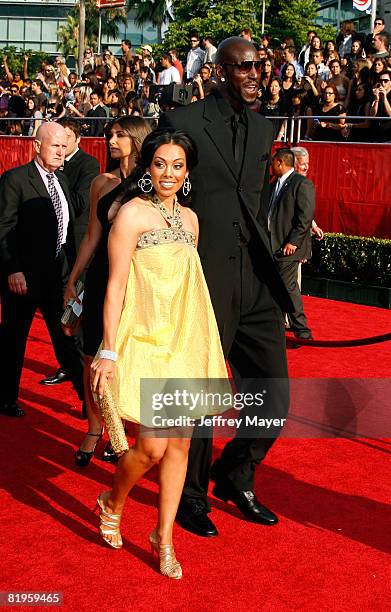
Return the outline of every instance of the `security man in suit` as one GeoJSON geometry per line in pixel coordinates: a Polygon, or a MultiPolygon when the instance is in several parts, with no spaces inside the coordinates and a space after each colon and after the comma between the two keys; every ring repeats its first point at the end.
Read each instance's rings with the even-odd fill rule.
{"type": "MultiPolygon", "coordinates": [[[[160,125],[183,130],[196,142],[200,159],[192,174],[192,207],[199,218],[200,232],[198,249],[220,332],[224,352],[227,357],[238,389],[243,393],[250,378],[264,390],[265,381],[287,378],[284,329],[281,309],[291,310],[290,300],[274,262],[267,234],[260,223],[263,185],[267,182],[270,153],[273,140],[273,127],[269,121],[249,109],[257,97],[262,64],[252,43],[242,38],[232,36],[220,44],[216,54],[217,87],[205,99],[169,112],[161,118],[160,125]]],[[[211,477],[215,482],[214,495],[227,501],[231,500],[248,519],[262,524],[273,525],[279,521],[274,513],[259,502],[254,491],[255,466],[263,460],[278,435],[278,431],[266,436],[259,429],[251,431],[238,428],[234,438],[225,447],[221,456],[212,466],[211,477]]],[[[204,537],[217,536],[217,528],[207,515],[210,509],[207,496],[212,453],[212,432],[205,432],[200,438],[194,435],[191,443],[186,480],[177,518],[182,527],[204,537]]],[[[279,389],[273,392],[275,416],[285,417],[288,409],[288,394],[277,397],[284,384],[280,384],[279,389]]]]}
{"type": "Polygon", "coordinates": [[[63,171],[68,180],[71,196],[71,201],[75,217],[74,224],[74,231],[76,248],[77,252],[88,225],[89,215],[89,203],[90,187],[93,180],[100,172],[100,165],[97,159],[80,148],[81,130],[81,123],[71,118],[65,117],[58,120],[58,123],[63,126],[68,136],[68,144],[65,158],[63,171]]]}
{"type": "MultiPolygon", "coordinates": [[[[63,172],[68,180],[71,198],[71,204],[74,215],[73,231],[74,235],[76,251],[78,251],[81,241],[86,231],[89,217],[89,199],[90,187],[92,180],[100,173],[100,166],[98,160],[81,149],[79,147],[81,136],[81,123],[69,117],[65,117],[58,120],[57,123],[63,126],[68,136],[68,144],[64,164],[63,172]]],[[[52,375],[46,377],[39,382],[49,386],[61,383],[69,379],[68,373],[64,370],[60,368],[52,375]]],[[[67,261],[64,261],[63,278],[64,285],[66,284],[70,271],[67,261]]],[[[81,349],[80,338],[77,334],[74,339],[80,351],[81,349]]]]}
{"type": "Polygon", "coordinates": [[[68,137],[63,127],[54,123],[47,123],[40,126],[34,143],[35,157],[30,163],[10,170],[3,174],[0,183],[0,252],[2,283],[1,300],[2,304],[1,353],[4,357],[0,374],[0,413],[16,417],[23,416],[24,412],[17,403],[27,337],[37,308],[41,311],[51,337],[57,360],[62,368],[68,372],[78,394],[83,398],[82,369],[82,355],[75,348],[74,341],[63,334],[60,321],[63,310],[63,292],[62,277],[63,259],[67,258],[71,267],[75,258],[75,249],[72,225],[74,216],[71,204],[71,197],[65,176],[57,171],[63,164],[67,147],[68,137]]]}
{"type": "Polygon", "coordinates": [[[298,279],[298,268],[301,260],[309,259],[311,255],[311,226],[315,211],[315,190],[312,181],[294,171],[295,158],[293,152],[285,147],[277,150],[272,159],[272,170],[276,179],[271,190],[267,218],[267,224],[269,232],[272,250],[282,278],[294,305],[294,311],[287,314],[290,327],[296,337],[306,339],[312,339],[311,331],[308,326],[304,311],[298,279]]]}

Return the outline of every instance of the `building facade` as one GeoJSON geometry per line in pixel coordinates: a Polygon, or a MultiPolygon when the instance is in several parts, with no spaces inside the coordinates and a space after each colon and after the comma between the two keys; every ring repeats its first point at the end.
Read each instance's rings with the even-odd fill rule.
{"type": "MultiPolygon", "coordinates": [[[[371,25],[371,16],[365,12],[361,12],[354,8],[352,0],[319,0],[320,6],[318,12],[317,23],[322,26],[330,24],[338,29],[341,21],[350,20],[354,22],[356,31],[361,32],[369,32],[371,25]]],[[[391,0],[377,0],[377,16],[382,17],[385,21],[387,31],[391,32],[391,0]]]]}
{"type": "MultiPolygon", "coordinates": [[[[59,26],[64,25],[69,11],[75,4],[74,0],[0,0],[0,48],[7,46],[14,46],[21,50],[28,49],[36,51],[44,51],[50,54],[57,54],[58,32],[59,26]]],[[[141,44],[149,44],[157,42],[157,30],[150,24],[145,24],[140,28],[135,25],[134,18],[134,11],[129,11],[127,24],[119,24],[119,36],[117,40],[108,40],[103,36],[102,43],[112,45],[114,53],[121,40],[125,38],[131,40],[133,46],[137,47],[141,44]]]]}

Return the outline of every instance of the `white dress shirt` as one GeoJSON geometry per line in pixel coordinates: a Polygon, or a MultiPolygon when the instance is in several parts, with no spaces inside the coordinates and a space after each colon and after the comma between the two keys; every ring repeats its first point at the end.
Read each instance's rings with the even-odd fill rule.
{"type": "MultiPolygon", "coordinates": [[[[69,209],[67,200],[60,183],[58,178],[53,172],[54,176],[54,185],[59,195],[62,207],[63,221],[63,234],[61,240],[61,244],[65,244],[67,236],[67,232],[69,221],[69,209]]],[[[50,197],[48,186],[48,180],[47,176],[50,172],[41,167],[37,160],[34,160],[37,168],[39,172],[49,196],[50,197]]]]}

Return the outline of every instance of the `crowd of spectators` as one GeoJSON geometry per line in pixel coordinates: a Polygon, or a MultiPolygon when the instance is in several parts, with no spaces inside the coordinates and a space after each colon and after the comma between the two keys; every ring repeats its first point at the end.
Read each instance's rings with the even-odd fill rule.
{"type": "MultiPolygon", "coordinates": [[[[336,40],[322,41],[315,31],[308,31],[307,41],[301,49],[297,49],[292,38],[286,38],[276,45],[266,33],[259,42],[254,41],[259,57],[259,63],[255,67],[260,74],[261,82],[257,100],[253,110],[271,118],[275,126],[276,139],[296,141],[300,139],[328,141],[391,142],[391,59],[389,49],[389,36],[384,27],[384,20],[376,18],[373,32],[368,35],[356,33],[352,22],[344,20],[336,40]],[[299,131],[297,117],[302,117],[299,131]]],[[[189,36],[189,50],[182,58],[175,48],[154,59],[151,45],[144,45],[134,54],[130,41],[123,40],[118,55],[105,46],[101,54],[95,54],[91,48],[85,49],[82,75],[69,70],[63,57],[56,57],[53,62],[43,61],[39,74],[29,75],[28,57],[24,56],[23,73],[11,74],[7,64],[7,57],[3,58],[3,75],[0,85],[0,116],[8,120],[0,122],[0,132],[9,134],[34,136],[42,120],[68,116],[79,118],[84,136],[102,136],[107,120],[126,115],[134,115],[155,118],[168,107],[162,103],[161,88],[188,85],[191,103],[210,94],[216,84],[214,65],[216,48],[211,38],[200,38],[197,32],[189,36]]],[[[251,30],[243,29],[239,35],[252,41],[251,30]]]]}

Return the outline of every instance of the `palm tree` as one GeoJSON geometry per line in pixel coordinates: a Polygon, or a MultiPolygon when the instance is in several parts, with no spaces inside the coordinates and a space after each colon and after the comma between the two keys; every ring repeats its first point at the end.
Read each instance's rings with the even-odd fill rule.
{"type": "Polygon", "coordinates": [[[169,20],[170,14],[168,6],[170,3],[166,0],[142,0],[136,1],[132,0],[128,0],[127,9],[130,10],[135,7],[136,11],[135,22],[137,26],[141,26],[149,22],[155,27],[157,27],[158,33],[157,32],[158,39],[158,43],[161,43],[162,39],[162,27],[164,23],[169,20]]]}
{"type": "MultiPolygon", "coordinates": [[[[59,41],[57,45],[58,49],[66,56],[74,54],[76,61],[79,55],[79,27],[80,7],[78,3],[68,15],[66,23],[58,29],[58,35],[59,41]]],[[[85,31],[84,44],[92,47],[97,50],[97,44],[99,25],[99,9],[97,9],[95,0],[85,0],[85,31]]],[[[125,9],[114,8],[112,9],[104,9],[102,15],[102,34],[113,38],[117,38],[119,34],[119,23],[127,24],[127,14],[125,9]]]]}
{"type": "Polygon", "coordinates": [[[79,25],[78,18],[77,20],[73,14],[68,14],[66,24],[59,27],[57,35],[58,35],[58,42],[57,47],[66,58],[70,55],[74,55],[76,59],[78,56],[79,34],[79,25]]]}

